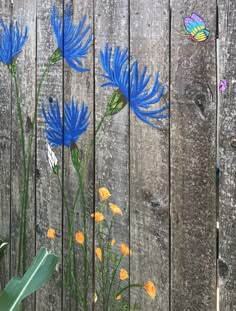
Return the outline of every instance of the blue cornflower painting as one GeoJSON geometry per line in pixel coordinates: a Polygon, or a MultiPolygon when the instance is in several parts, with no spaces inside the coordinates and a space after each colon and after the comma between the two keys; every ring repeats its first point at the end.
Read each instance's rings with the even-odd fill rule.
{"type": "Polygon", "coordinates": [[[27,40],[28,34],[28,28],[29,27],[25,26],[23,32],[21,33],[17,23],[8,25],[1,19],[0,20],[0,29],[1,27],[0,36],[0,62],[1,62],[7,65],[11,64],[16,57],[21,53],[24,46],[27,40]]]}
{"type": "Polygon", "coordinates": [[[140,120],[154,127],[158,127],[152,121],[156,119],[164,119],[169,117],[169,104],[166,104],[159,109],[151,110],[147,110],[155,104],[159,103],[164,94],[165,86],[159,84],[159,73],[156,73],[155,80],[152,88],[148,87],[148,85],[151,79],[152,75],[146,75],[147,69],[145,66],[140,75],[139,73],[139,66],[137,60],[131,62],[128,53],[128,49],[121,51],[119,47],[116,48],[113,57],[113,62],[112,59],[112,50],[107,43],[104,50],[100,52],[100,58],[102,66],[105,72],[102,76],[109,81],[101,85],[104,87],[113,87],[117,88],[125,98],[131,109],[140,120]]]}
{"type": "Polygon", "coordinates": [[[78,72],[84,72],[89,70],[84,68],[82,63],[82,59],[86,58],[92,39],[92,35],[90,32],[90,25],[84,28],[86,20],[86,16],[84,16],[77,26],[73,24],[72,17],[72,8],[70,4],[67,4],[65,8],[64,19],[59,15],[59,11],[53,5],[51,16],[51,23],[53,31],[57,41],[58,47],[63,57],[67,61],[68,65],[78,72]]]}
{"type": "Polygon", "coordinates": [[[47,139],[50,145],[57,147],[63,145],[67,147],[70,147],[77,142],[81,135],[86,132],[89,124],[89,120],[90,114],[88,111],[88,107],[83,103],[80,108],[78,104],[72,99],[70,104],[65,101],[64,108],[64,122],[61,114],[58,100],[55,101],[55,103],[48,103],[48,111],[47,113],[43,105],[42,109],[42,113],[46,123],[46,127],[45,131],[47,139]]]}

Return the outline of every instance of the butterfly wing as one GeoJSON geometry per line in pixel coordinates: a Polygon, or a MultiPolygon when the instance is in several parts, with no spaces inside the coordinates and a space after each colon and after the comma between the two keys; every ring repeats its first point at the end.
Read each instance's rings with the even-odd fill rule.
{"type": "Polygon", "coordinates": [[[191,17],[187,17],[184,19],[184,23],[186,31],[190,34],[192,34],[193,31],[196,26],[194,21],[191,17]]]}
{"type": "Polygon", "coordinates": [[[205,23],[203,19],[197,14],[196,13],[192,13],[191,16],[192,20],[196,22],[196,24],[197,22],[199,26],[204,26],[205,28],[205,23]]]}
{"type": "Polygon", "coordinates": [[[203,42],[207,40],[209,36],[210,32],[209,34],[209,31],[205,30],[201,30],[197,32],[194,36],[195,41],[199,42],[203,42]]]}
{"type": "Polygon", "coordinates": [[[194,21],[191,17],[187,17],[184,19],[184,23],[186,31],[193,36],[195,36],[197,32],[198,32],[205,29],[205,25],[203,25],[199,22],[195,20],[194,21]]]}

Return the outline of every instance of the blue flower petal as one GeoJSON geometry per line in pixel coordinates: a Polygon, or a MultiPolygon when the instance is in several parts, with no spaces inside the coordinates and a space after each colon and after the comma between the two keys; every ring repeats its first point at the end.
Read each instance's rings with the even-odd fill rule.
{"type": "Polygon", "coordinates": [[[1,18],[0,21],[0,62],[1,62],[8,65],[12,63],[15,57],[16,57],[21,53],[23,48],[26,43],[28,36],[28,28],[26,25],[22,33],[21,32],[17,24],[18,23],[7,25],[1,18]]]}
{"type": "Polygon", "coordinates": [[[133,61],[128,52],[128,48],[122,51],[117,46],[112,56],[112,50],[107,43],[104,49],[105,50],[100,52],[100,59],[104,72],[103,77],[108,81],[102,84],[102,87],[114,87],[119,89],[126,99],[135,115],[144,122],[154,127],[158,127],[148,119],[164,119],[168,118],[169,104],[154,110],[146,110],[155,106],[153,105],[160,102],[164,94],[165,86],[160,86],[159,79],[159,72],[156,73],[155,80],[151,89],[148,86],[152,77],[151,75],[147,75],[147,67],[144,67],[139,75],[139,66],[137,60],[133,61]]]}
{"type": "Polygon", "coordinates": [[[86,16],[84,16],[77,26],[73,24],[72,17],[72,8],[70,4],[67,4],[65,9],[64,20],[62,16],[60,16],[59,11],[53,5],[51,16],[51,23],[57,42],[59,48],[63,57],[71,68],[72,68],[78,72],[84,72],[89,70],[83,67],[82,59],[86,58],[93,36],[89,33],[91,27],[89,25],[85,28],[86,16]]]}
{"type": "Polygon", "coordinates": [[[63,123],[60,111],[60,107],[57,99],[54,104],[49,103],[47,112],[43,104],[42,109],[42,115],[44,118],[46,125],[45,133],[48,141],[50,145],[57,147],[63,145],[67,147],[71,147],[75,143],[76,143],[82,134],[85,133],[88,127],[90,114],[88,111],[88,108],[83,102],[80,109],[77,103],[72,99],[71,103],[64,102],[64,125],[63,123]]]}

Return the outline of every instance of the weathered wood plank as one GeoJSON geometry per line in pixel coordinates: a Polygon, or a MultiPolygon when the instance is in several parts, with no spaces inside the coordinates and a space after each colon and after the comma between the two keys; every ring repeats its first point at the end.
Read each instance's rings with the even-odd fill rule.
{"type": "MultiPolygon", "coordinates": [[[[116,115],[106,120],[103,128],[96,138],[95,166],[96,194],[96,208],[98,204],[97,188],[104,187],[108,188],[112,195],[110,202],[116,204],[122,209],[123,213],[122,217],[117,215],[113,232],[113,237],[117,243],[115,247],[119,254],[119,244],[123,242],[129,245],[129,125],[128,112],[127,107],[116,115]]],[[[108,43],[114,49],[118,46],[123,49],[128,47],[128,0],[115,1],[103,0],[95,0],[95,7],[95,66],[96,70],[95,83],[95,101],[96,123],[97,125],[106,109],[108,101],[114,90],[111,88],[100,88],[105,79],[100,76],[103,72],[99,57],[99,52],[104,50],[105,44],[108,43]]],[[[128,255],[121,267],[129,271],[129,260],[128,255]]],[[[107,210],[106,217],[109,218],[109,210],[107,210]]],[[[96,310],[100,310],[98,305],[96,303],[96,310]]],[[[129,303],[129,298],[127,293],[127,303],[129,303]]],[[[95,235],[95,246],[97,246],[96,241],[95,235]]]]}
{"type": "Polygon", "coordinates": [[[170,145],[171,167],[171,310],[216,310],[216,209],[215,192],[216,134],[216,95],[215,33],[216,23],[216,2],[196,1],[185,1],[172,1],[171,36],[171,100],[173,104],[171,108],[171,128],[170,145]],[[182,18],[191,15],[192,11],[196,12],[202,16],[206,22],[206,27],[211,33],[208,41],[202,44],[192,41],[188,36],[182,37],[176,34],[176,30],[184,32],[182,18]]]}
{"type": "MultiPolygon", "coordinates": [[[[49,166],[47,154],[47,144],[44,132],[45,124],[41,114],[42,103],[47,104],[50,97],[54,102],[57,98],[62,104],[63,84],[63,64],[61,60],[50,68],[48,77],[46,82],[43,86],[39,103],[38,112],[37,141],[37,174],[36,213],[36,248],[38,249],[43,245],[60,257],[60,263],[58,268],[50,279],[36,295],[36,310],[62,310],[62,305],[62,258],[62,197],[56,176],[52,172],[49,166]],[[47,238],[47,231],[49,227],[55,228],[57,235],[56,239],[52,241],[47,238]]],[[[54,51],[56,50],[57,46],[50,23],[51,11],[52,6],[54,3],[62,15],[63,1],[59,0],[57,1],[43,1],[37,2],[37,86],[38,86],[47,62],[54,51]]],[[[62,147],[54,148],[60,167],[62,167],[62,147]]],[[[62,176],[60,169],[60,179],[62,176]]]]}
{"type": "MultiPolygon", "coordinates": [[[[65,63],[64,72],[64,93],[65,101],[70,102],[72,98],[81,106],[83,102],[88,106],[91,113],[90,120],[90,124],[86,133],[78,140],[77,144],[83,161],[85,160],[85,154],[90,142],[93,138],[93,96],[93,77],[93,48],[92,43],[88,53],[88,55],[85,60],[82,60],[84,67],[89,69],[89,72],[81,73],[75,71],[65,63]]],[[[87,232],[88,244],[90,250],[88,260],[91,264],[89,267],[91,271],[90,277],[88,285],[89,290],[88,297],[88,309],[92,311],[92,290],[93,286],[92,279],[92,264],[93,260],[92,256],[93,240],[93,226],[91,218],[91,214],[93,210],[93,198],[94,176],[93,153],[92,151],[90,164],[88,169],[88,173],[85,180],[85,189],[87,213],[87,220],[88,228],[87,232]]],[[[68,194],[70,210],[72,207],[79,184],[78,177],[71,160],[70,150],[66,147],[64,150],[64,157],[65,161],[64,166],[64,189],[68,194]]],[[[71,1],[73,12],[73,21],[76,26],[80,22],[84,15],[86,15],[86,26],[90,24],[91,28],[90,34],[93,30],[93,1],[89,0],[84,1],[80,0],[71,1]]],[[[81,289],[83,277],[83,255],[82,248],[74,241],[76,254],[78,271],[77,272],[81,289]]],[[[73,234],[79,231],[83,231],[83,222],[81,202],[81,196],[79,196],[77,207],[75,226],[73,234]]],[[[64,244],[64,257],[66,257],[68,248],[68,235],[66,213],[64,213],[64,230],[63,234],[64,244]]],[[[68,310],[68,291],[64,291],[64,310],[68,310]]],[[[66,268],[65,259],[64,261],[64,272],[66,268]]],[[[72,309],[76,310],[75,304],[72,309]]]]}
{"type": "Polygon", "coordinates": [[[235,152],[236,142],[236,96],[235,92],[236,74],[235,63],[236,59],[235,48],[236,36],[235,38],[236,4],[234,1],[222,1],[218,1],[219,9],[219,51],[218,55],[219,63],[219,80],[227,79],[229,83],[229,88],[222,94],[219,93],[219,156],[220,170],[219,215],[219,261],[218,270],[219,274],[220,302],[220,310],[225,311],[236,310],[236,298],[235,294],[236,288],[236,246],[235,237],[236,215],[236,156],[235,152]]]}
{"type": "MultiPolygon", "coordinates": [[[[130,137],[130,212],[131,247],[133,251],[131,258],[131,283],[144,283],[151,279],[157,287],[157,298],[153,301],[148,297],[144,290],[131,290],[131,303],[138,302],[142,310],[169,310],[169,139],[168,122],[163,123],[163,128],[155,129],[139,120],[131,110],[130,137]]],[[[138,1],[130,0],[130,52],[134,59],[138,59],[140,73],[145,65],[148,69],[147,73],[155,75],[156,71],[160,71],[160,82],[168,82],[169,76],[169,1],[162,0],[154,3],[152,0],[144,1],[138,1]]],[[[150,83],[154,83],[154,77],[150,83]]],[[[164,105],[163,100],[160,104],[164,105]]],[[[155,108],[159,107],[158,103],[155,108]]]]}
{"type": "MultiPolygon", "coordinates": [[[[0,71],[0,141],[0,186],[1,184],[0,193],[0,200],[1,204],[0,211],[0,238],[7,241],[9,243],[7,252],[3,260],[0,265],[0,290],[5,286],[9,279],[10,269],[11,251],[10,253],[11,231],[10,220],[11,206],[10,202],[11,194],[10,190],[11,184],[11,77],[8,69],[6,65],[1,64],[0,71]]],[[[2,19],[6,22],[11,22],[11,6],[9,1],[0,1],[0,15],[2,19]]]]}
{"type": "MultiPolygon", "coordinates": [[[[17,21],[22,28],[26,24],[29,29],[29,33],[27,42],[22,52],[17,61],[17,72],[20,89],[20,93],[24,123],[26,147],[28,151],[28,144],[31,126],[31,121],[33,118],[34,113],[35,91],[35,70],[36,65],[35,61],[36,49],[35,43],[36,39],[36,1],[26,0],[20,1],[12,1],[13,10],[12,11],[13,16],[12,17],[13,21],[17,21]]],[[[23,165],[20,141],[20,134],[17,114],[16,103],[15,88],[12,86],[12,96],[13,100],[12,111],[12,133],[13,137],[12,148],[12,161],[11,166],[12,170],[11,205],[11,252],[11,263],[12,275],[16,275],[19,249],[20,225],[20,200],[23,182],[21,173],[23,165]],[[19,155],[21,155],[21,159],[19,162],[19,155]]],[[[30,175],[29,198],[27,212],[27,231],[26,262],[28,268],[35,254],[35,184],[34,161],[33,159],[30,175]]],[[[27,300],[24,306],[24,310],[33,310],[34,306],[34,295],[31,298],[27,300]]],[[[32,149],[32,156],[34,159],[34,143],[32,149]]]]}

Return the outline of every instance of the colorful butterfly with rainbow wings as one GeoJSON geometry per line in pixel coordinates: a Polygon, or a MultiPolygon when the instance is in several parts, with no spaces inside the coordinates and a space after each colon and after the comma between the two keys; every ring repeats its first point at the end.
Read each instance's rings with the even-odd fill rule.
{"type": "Polygon", "coordinates": [[[190,36],[190,39],[196,42],[205,42],[208,38],[210,34],[210,33],[206,28],[205,22],[204,21],[198,14],[194,13],[192,13],[191,16],[185,17],[183,21],[184,23],[184,27],[187,34],[183,34],[178,32],[177,33],[183,36],[187,36],[186,35],[190,36]]]}

